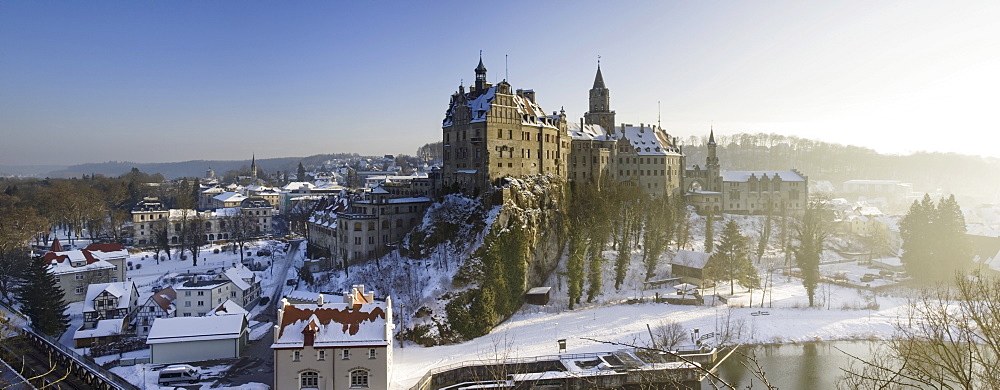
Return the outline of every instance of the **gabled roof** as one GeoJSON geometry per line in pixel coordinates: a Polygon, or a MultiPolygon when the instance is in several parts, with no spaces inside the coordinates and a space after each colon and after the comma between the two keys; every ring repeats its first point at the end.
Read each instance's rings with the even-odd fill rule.
{"type": "Polygon", "coordinates": [[[178,342],[230,339],[239,338],[246,330],[247,320],[242,316],[205,316],[203,317],[177,317],[159,318],[154,321],[147,339],[147,344],[158,344],[178,342]]]}
{"type": "Polygon", "coordinates": [[[171,287],[169,286],[159,291],[154,293],[150,298],[150,300],[154,301],[160,308],[167,312],[171,312],[174,308],[173,305],[173,301],[176,300],[176,291],[171,287]]]}
{"type": "Polygon", "coordinates": [[[220,194],[213,197],[215,199],[222,202],[240,202],[247,198],[246,197],[236,192],[227,192],[220,194]]]}
{"type": "Polygon", "coordinates": [[[226,270],[224,273],[225,278],[233,282],[234,285],[242,291],[248,290],[252,287],[247,280],[248,278],[251,282],[256,276],[254,272],[245,267],[240,264],[239,266],[235,266],[226,270]]]}
{"type": "Polygon", "coordinates": [[[208,315],[220,316],[225,315],[241,315],[246,316],[250,313],[241,306],[232,300],[228,299],[223,302],[208,312],[207,316],[208,315]]]}
{"type": "Polygon", "coordinates": [[[699,269],[703,269],[706,265],[710,257],[709,253],[684,250],[678,250],[671,262],[673,264],[699,269]]]}
{"type": "Polygon", "coordinates": [[[125,282],[89,284],[83,309],[84,312],[95,310],[93,301],[103,293],[105,293],[118,298],[117,308],[122,309],[129,308],[132,298],[138,295],[137,290],[133,281],[125,282]]]}
{"type": "Polygon", "coordinates": [[[362,303],[349,307],[347,303],[305,304],[288,304],[284,305],[276,341],[271,348],[300,347],[305,345],[306,338],[303,331],[315,329],[312,342],[313,347],[330,347],[344,345],[388,345],[387,335],[386,302],[374,302],[372,303],[362,303]]]}

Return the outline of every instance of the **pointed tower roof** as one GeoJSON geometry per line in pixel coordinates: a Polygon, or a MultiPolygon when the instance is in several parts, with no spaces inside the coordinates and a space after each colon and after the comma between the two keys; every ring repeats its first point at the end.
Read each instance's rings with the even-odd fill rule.
{"type": "Polygon", "coordinates": [[[52,245],[50,249],[50,251],[55,252],[60,252],[64,251],[59,241],[58,236],[53,239],[52,245]]]}
{"type": "Polygon", "coordinates": [[[486,73],[487,71],[483,63],[481,53],[479,63],[475,71],[478,74],[482,73],[486,73]]]}
{"type": "Polygon", "coordinates": [[[712,145],[716,144],[716,142],[714,138],[714,129],[710,129],[710,137],[708,143],[708,144],[712,145]]]}
{"type": "Polygon", "coordinates": [[[599,63],[598,66],[597,71],[593,87],[593,89],[606,89],[606,87],[601,71],[599,63]]]}

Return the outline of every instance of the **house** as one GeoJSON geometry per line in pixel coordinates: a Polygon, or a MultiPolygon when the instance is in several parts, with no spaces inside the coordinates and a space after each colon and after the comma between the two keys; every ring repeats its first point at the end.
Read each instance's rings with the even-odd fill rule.
{"type": "MultiPolygon", "coordinates": [[[[192,220],[199,220],[205,224],[203,234],[204,241],[211,242],[230,239],[232,224],[227,225],[227,219],[240,215],[247,217],[252,223],[253,228],[252,235],[265,235],[271,233],[271,224],[274,211],[268,201],[259,197],[247,198],[239,194],[239,202],[227,201],[231,207],[219,208],[212,210],[201,211],[189,209],[168,209],[156,198],[145,198],[131,210],[133,230],[133,239],[137,246],[143,247],[159,245],[157,235],[166,240],[173,246],[181,244],[185,225],[192,220]]],[[[225,199],[236,199],[231,196],[225,199]]]]}
{"type": "Polygon", "coordinates": [[[149,297],[144,305],[140,307],[136,315],[136,333],[144,336],[148,334],[153,322],[159,318],[175,317],[176,309],[174,302],[177,297],[177,292],[172,287],[168,286],[149,297]]]}
{"type": "Polygon", "coordinates": [[[226,208],[239,207],[240,203],[248,197],[241,194],[234,192],[224,192],[212,197],[211,208],[226,208]]]}
{"type": "Polygon", "coordinates": [[[244,308],[251,308],[256,304],[261,295],[260,279],[255,272],[246,267],[242,264],[237,264],[232,267],[225,270],[218,278],[231,281],[233,285],[231,289],[229,298],[244,308]]]}
{"type": "Polygon", "coordinates": [[[673,277],[679,277],[682,282],[701,285],[704,279],[703,271],[708,262],[711,254],[707,253],[685,250],[678,250],[671,262],[673,277]]]}
{"type": "Polygon", "coordinates": [[[160,318],[155,321],[149,333],[146,344],[150,346],[150,363],[157,364],[185,363],[217,359],[237,359],[247,344],[249,335],[248,322],[245,316],[235,315],[225,315],[223,316],[188,317],[160,318]]]}
{"type": "Polygon", "coordinates": [[[325,294],[318,296],[315,304],[294,304],[283,298],[274,332],[274,341],[271,347],[274,352],[274,389],[349,389],[356,388],[387,389],[391,372],[393,329],[391,298],[386,297],[384,301],[374,299],[374,293],[364,291],[364,285],[355,285],[349,292],[344,292],[342,302],[327,303],[325,294]]]}
{"type": "Polygon", "coordinates": [[[173,287],[177,292],[177,298],[175,302],[176,310],[175,317],[196,317],[206,315],[211,308],[215,307],[228,299],[234,298],[238,294],[232,281],[224,278],[218,279],[212,278],[207,280],[203,279],[197,279],[188,281],[173,287]]]}
{"type": "Polygon", "coordinates": [[[65,299],[68,303],[81,301],[85,299],[88,285],[98,283],[112,283],[126,280],[126,266],[129,255],[127,250],[119,244],[91,244],[81,250],[61,251],[49,251],[43,257],[49,264],[49,272],[54,275],[59,286],[65,292],[65,299]]]}
{"type": "MultiPolygon", "coordinates": [[[[394,198],[384,187],[378,187],[368,193],[368,199],[354,201],[347,212],[337,213],[336,236],[333,247],[328,248],[331,256],[343,262],[342,266],[375,258],[389,252],[408,233],[422,220],[424,212],[432,202],[431,198],[417,197],[394,198]]],[[[314,245],[319,245],[315,242],[310,243],[314,245]]]]}
{"type": "Polygon", "coordinates": [[[113,337],[119,337],[123,334],[128,332],[129,325],[138,307],[138,292],[133,281],[127,282],[92,284],[88,287],[83,309],[83,325],[74,333],[74,345],[78,348],[92,345],[96,342],[113,337]]]}

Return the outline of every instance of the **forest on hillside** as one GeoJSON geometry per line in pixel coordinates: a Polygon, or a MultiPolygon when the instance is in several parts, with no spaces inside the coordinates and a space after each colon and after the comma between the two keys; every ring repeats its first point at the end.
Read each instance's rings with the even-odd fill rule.
{"type": "MultiPolygon", "coordinates": [[[[839,189],[844,181],[861,179],[874,180],[898,180],[905,183],[912,183],[915,191],[921,193],[955,194],[964,204],[970,205],[1000,201],[1000,183],[992,179],[1000,176],[1000,159],[949,153],[920,152],[908,155],[881,154],[869,148],[825,142],[792,136],[763,133],[741,133],[732,135],[715,135],[722,170],[780,170],[797,169],[809,177],[810,182],[828,181],[839,189]]],[[[687,165],[704,165],[707,154],[707,137],[690,137],[683,142],[683,150],[687,157],[687,165]]]]}

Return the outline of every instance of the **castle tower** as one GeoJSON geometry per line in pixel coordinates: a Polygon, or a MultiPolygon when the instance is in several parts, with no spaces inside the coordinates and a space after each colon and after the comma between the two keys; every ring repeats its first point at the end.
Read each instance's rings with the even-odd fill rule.
{"type": "Polygon", "coordinates": [[[593,86],[589,94],[589,112],[585,113],[584,117],[587,124],[596,124],[601,126],[610,133],[614,133],[615,112],[610,109],[610,97],[609,90],[605,85],[599,63],[593,86]]]}
{"type": "Polygon", "coordinates": [[[707,144],[708,156],[706,159],[707,177],[709,186],[708,190],[717,192],[722,190],[721,179],[721,169],[718,156],[717,155],[717,144],[714,138],[714,129],[710,129],[710,137],[707,144]]]}
{"type": "Polygon", "coordinates": [[[484,65],[482,59],[481,52],[480,57],[479,63],[475,71],[476,75],[475,88],[475,93],[478,95],[484,93],[488,87],[487,82],[486,76],[487,70],[484,65]]]}

